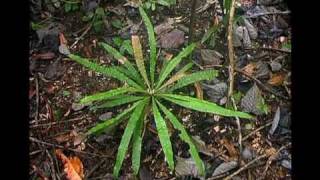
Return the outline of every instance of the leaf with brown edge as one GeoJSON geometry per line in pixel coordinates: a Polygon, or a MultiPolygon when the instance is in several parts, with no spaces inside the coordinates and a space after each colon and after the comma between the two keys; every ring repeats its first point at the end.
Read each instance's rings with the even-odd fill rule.
{"type": "Polygon", "coordinates": [[[269,84],[273,86],[281,86],[283,83],[285,79],[285,74],[283,73],[276,73],[278,74],[273,74],[269,80],[268,83],[269,84]]]}
{"type": "Polygon", "coordinates": [[[199,99],[203,100],[203,90],[199,82],[195,82],[197,83],[194,83],[194,85],[196,92],[196,97],[199,99]]]}
{"type": "Polygon", "coordinates": [[[68,158],[66,155],[64,155],[61,149],[56,149],[55,151],[56,155],[62,162],[64,166],[64,171],[66,174],[66,178],[69,180],[82,180],[84,176],[83,167],[83,165],[81,161],[77,156],[68,158]]]}

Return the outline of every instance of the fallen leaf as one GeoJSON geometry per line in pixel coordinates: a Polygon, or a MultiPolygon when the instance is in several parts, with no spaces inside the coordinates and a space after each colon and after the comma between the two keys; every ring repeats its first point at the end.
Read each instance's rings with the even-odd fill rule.
{"type": "Polygon", "coordinates": [[[205,65],[221,65],[222,61],[223,55],[220,55],[222,54],[214,50],[208,49],[202,49],[200,50],[201,58],[204,66],[205,65]]]}
{"type": "Polygon", "coordinates": [[[238,153],[234,146],[230,141],[225,138],[224,137],[221,141],[221,142],[223,145],[227,150],[230,156],[230,158],[234,160],[235,159],[237,159],[238,155],[238,153]]]}
{"type": "Polygon", "coordinates": [[[54,58],[55,56],[56,55],[52,52],[46,52],[48,53],[44,53],[33,55],[31,59],[34,60],[50,60],[54,58]]]}
{"type": "Polygon", "coordinates": [[[283,73],[279,73],[275,74],[272,74],[271,78],[269,79],[268,84],[269,84],[273,86],[281,86],[283,83],[285,79],[285,74],[283,73]]]}
{"type": "Polygon", "coordinates": [[[202,83],[203,87],[203,88],[206,92],[206,93],[210,98],[210,100],[216,103],[219,103],[220,100],[226,96],[227,91],[228,87],[226,83],[225,82],[221,82],[213,85],[210,85],[202,83]]]}
{"type": "Polygon", "coordinates": [[[165,52],[164,57],[166,61],[168,61],[172,59],[173,55],[173,54],[165,52]]]}
{"type": "Polygon", "coordinates": [[[200,174],[197,169],[195,162],[192,158],[184,158],[176,157],[176,165],[175,170],[176,176],[180,177],[183,176],[191,176],[200,178],[200,174]]]}
{"type": "Polygon", "coordinates": [[[82,164],[81,160],[77,157],[72,157],[68,158],[68,157],[64,155],[61,149],[56,149],[55,154],[56,152],[56,155],[62,162],[64,166],[64,171],[68,180],[82,180],[84,176],[83,164],[82,164]]]}
{"type": "Polygon", "coordinates": [[[257,66],[256,63],[250,63],[248,64],[242,69],[247,75],[252,76],[255,72],[257,70],[257,66]]]}
{"type": "Polygon", "coordinates": [[[270,128],[269,133],[270,135],[274,135],[273,134],[277,128],[280,120],[280,107],[278,107],[274,116],[271,128],[270,128]]]}
{"type": "Polygon", "coordinates": [[[220,164],[214,171],[212,175],[213,176],[217,176],[230,171],[238,166],[238,165],[237,161],[231,161],[229,162],[225,162],[220,164]]]}
{"type": "Polygon", "coordinates": [[[257,85],[255,83],[247,92],[243,98],[242,97],[241,103],[241,107],[243,111],[253,113],[257,115],[262,115],[264,112],[261,107],[262,106],[264,105],[264,101],[260,91],[257,85]]]}
{"type": "Polygon", "coordinates": [[[194,82],[194,86],[196,90],[196,97],[199,99],[203,100],[203,91],[201,86],[199,82],[195,83],[194,82]]]}
{"type": "Polygon", "coordinates": [[[165,20],[165,22],[158,25],[154,28],[156,35],[160,35],[169,31],[173,29],[174,28],[173,23],[174,23],[173,18],[168,18],[166,22],[165,20]]]}
{"type": "Polygon", "coordinates": [[[59,34],[60,45],[64,44],[62,45],[67,45],[67,41],[66,38],[65,38],[63,33],[59,33],[59,34]]]}
{"type": "Polygon", "coordinates": [[[174,29],[174,30],[168,33],[164,34],[160,37],[160,46],[163,48],[167,48],[165,49],[172,48],[178,48],[183,44],[185,40],[184,39],[184,32],[180,30],[176,29],[174,29]]]}
{"type": "Polygon", "coordinates": [[[199,152],[200,152],[208,156],[213,157],[214,155],[210,152],[209,148],[208,148],[203,140],[201,140],[199,136],[192,136],[192,140],[193,139],[196,146],[199,152]]]}

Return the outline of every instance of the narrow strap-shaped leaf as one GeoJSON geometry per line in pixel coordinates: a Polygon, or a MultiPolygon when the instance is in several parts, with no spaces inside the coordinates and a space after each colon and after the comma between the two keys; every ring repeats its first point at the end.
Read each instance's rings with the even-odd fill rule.
{"type": "Polygon", "coordinates": [[[194,160],[196,164],[198,170],[203,177],[205,174],[205,167],[203,162],[200,157],[197,149],[195,145],[184,127],[174,115],[173,113],[172,113],[164,106],[158,101],[156,100],[157,103],[162,111],[170,121],[173,124],[174,128],[179,130],[180,132],[179,136],[180,136],[181,139],[189,145],[189,152],[194,160]]]}
{"type": "Polygon", "coordinates": [[[113,99],[111,99],[104,103],[98,106],[91,108],[93,109],[108,108],[117,106],[125,104],[139,100],[143,99],[145,97],[140,96],[126,95],[122,95],[124,96],[119,96],[119,98],[113,99]]]}
{"type": "Polygon", "coordinates": [[[99,93],[93,94],[95,95],[86,96],[80,100],[81,105],[82,104],[85,104],[93,101],[104,100],[117,95],[123,94],[128,92],[132,92],[134,90],[133,88],[125,87],[120,87],[122,88],[113,89],[105,92],[99,93]]]}
{"type": "Polygon", "coordinates": [[[133,66],[127,59],[127,58],[122,55],[121,53],[111,46],[105,43],[101,42],[98,44],[100,45],[109,53],[114,56],[115,60],[116,59],[128,69],[127,74],[128,72],[127,76],[128,76],[134,80],[141,85],[143,85],[143,82],[139,74],[135,68],[133,66]]]}
{"type": "Polygon", "coordinates": [[[126,82],[131,86],[136,88],[139,89],[144,89],[136,83],[125,75],[117,70],[116,68],[108,67],[103,66],[93,62],[89,61],[89,59],[83,58],[79,56],[71,54],[68,55],[68,56],[80,64],[90,69],[108,76],[110,76],[121,81],[126,82]]]}
{"type": "Polygon", "coordinates": [[[106,131],[108,128],[112,128],[116,126],[123,121],[125,116],[133,110],[141,101],[134,103],[133,105],[125,110],[117,116],[114,118],[110,119],[98,124],[87,131],[89,132],[85,133],[88,135],[97,135],[101,134],[101,133],[106,131]]]}
{"type": "Polygon", "coordinates": [[[211,80],[217,77],[218,75],[218,71],[214,70],[205,70],[203,71],[202,71],[190,74],[183,77],[179,80],[178,79],[177,83],[172,86],[168,91],[173,91],[175,90],[183,87],[196,82],[204,80],[211,80]]]}
{"type": "Polygon", "coordinates": [[[248,119],[253,117],[247,113],[238,111],[234,111],[229,109],[224,108],[214,103],[203,100],[199,100],[199,99],[187,96],[168,94],[161,94],[163,95],[159,95],[159,96],[164,98],[165,99],[181,106],[202,112],[206,112],[224,116],[233,117],[246,118],[248,119]]]}
{"type": "Polygon", "coordinates": [[[176,66],[176,65],[180,63],[183,58],[187,56],[192,52],[196,45],[193,43],[192,43],[182,50],[178,55],[168,62],[168,63],[162,71],[164,72],[160,72],[159,80],[158,80],[156,88],[160,87],[162,83],[172,71],[176,66]]]}
{"type": "Polygon", "coordinates": [[[146,83],[149,88],[150,86],[150,84],[147,75],[144,61],[143,56],[142,47],[140,41],[139,36],[134,35],[133,37],[132,35],[132,45],[134,53],[135,60],[139,71],[146,83]]]}
{"type": "Polygon", "coordinates": [[[150,47],[150,74],[152,86],[153,88],[154,79],[155,75],[156,57],[156,41],[154,31],[152,24],[150,20],[145,12],[142,7],[139,7],[139,11],[143,21],[146,27],[148,35],[148,39],[150,47]]]}
{"type": "Polygon", "coordinates": [[[143,130],[144,118],[147,116],[143,116],[146,114],[143,114],[140,118],[138,122],[135,130],[133,134],[132,141],[133,142],[132,149],[132,167],[135,175],[137,175],[139,171],[140,166],[141,152],[142,137],[143,138],[141,135],[143,130]]]}
{"type": "Polygon", "coordinates": [[[155,101],[153,97],[152,99],[152,110],[154,115],[155,123],[156,121],[156,126],[161,145],[165,155],[167,161],[170,169],[173,170],[174,170],[174,164],[172,147],[171,143],[170,138],[166,124],[159,111],[155,101]]]}
{"type": "Polygon", "coordinates": [[[127,151],[128,150],[128,146],[134,130],[136,126],[138,121],[140,118],[144,108],[149,99],[148,97],[147,99],[141,100],[135,109],[130,118],[126,127],[119,146],[116,158],[116,162],[113,171],[113,176],[117,178],[124,159],[127,151]]]}
{"type": "Polygon", "coordinates": [[[166,87],[167,86],[177,81],[187,75],[186,74],[185,72],[190,69],[193,65],[193,63],[189,63],[186,65],[181,69],[167,81],[159,88],[159,90],[166,87]]]}

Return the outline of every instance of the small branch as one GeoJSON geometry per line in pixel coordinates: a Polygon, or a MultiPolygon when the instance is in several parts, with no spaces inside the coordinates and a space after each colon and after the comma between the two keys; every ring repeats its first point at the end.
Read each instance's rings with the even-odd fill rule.
{"type": "Polygon", "coordinates": [[[56,173],[54,165],[52,156],[50,154],[47,149],[45,150],[48,157],[49,157],[51,169],[52,169],[52,175],[51,173],[52,180],[56,180],[56,173]]]}
{"type": "Polygon", "coordinates": [[[50,123],[42,124],[31,125],[30,128],[35,128],[39,127],[50,126],[54,125],[59,124],[67,123],[76,121],[83,120],[82,116],[81,118],[77,117],[79,118],[75,118],[63,121],[55,121],[50,123]]]}
{"type": "Polygon", "coordinates": [[[234,84],[234,80],[235,64],[234,55],[233,38],[233,24],[235,9],[235,0],[232,0],[231,5],[229,16],[228,30],[228,34],[227,38],[228,42],[228,47],[229,65],[229,82],[228,97],[227,95],[229,101],[233,93],[234,84]]]}
{"type": "Polygon", "coordinates": [[[270,48],[264,47],[260,47],[258,48],[245,48],[245,50],[257,50],[258,49],[270,51],[275,51],[289,54],[292,52],[289,50],[282,49],[270,48]]]}
{"type": "Polygon", "coordinates": [[[75,42],[69,47],[72,48],[80,41],[78,40],[80,40],[88,33],[92,26],[92,23],[89,24],[89,25],[85,30],[80,36],[81,37],[77,37],[75,42]]]}
{"type": "MultiPolygon", "coordinates": [[[[235,117],[236,119],[238,133],[238,137],[239,151],[239,155],[240,153],[238,160],[238,164],[241,164],[241,160],[242,148],[242,139],[241,126],[239,117],[235,117]]],[[[237,111],[237,109],[235,101],[233,97],[231,97],[231,98],[233,105],[235,111],[237,111]]]]}
{"type": "Polygon", "coordinates": [[[56,148],[66,149],[70,151],[74,151],[73,152],[85,154],[98,157],[111,158],[115,158],[112,156],[104,155],[94,154],[96,153],[91,153],[75,149],[69,148],[67,148],[63,146],[59,145],[46,142],[40,140],[33,137],[29,137],[29,140],[33,142],[39,143],[44,145],[49,146],[56,148]]]}
{"type": "Polygon", "coordinates": [[[37,75],[36,75],[35,79],[36,93],[36,111],[35,118],[35,122],[38,123],[39,111],[39,83],[37,75]]]}
{"type": "Polygon", "coordinates": [[[271,125],[272,125],[272,121],[269,122],[262,126],[249,133],[249,134],[244,137],[243,137],[242,141],[244,141],[254,134],[263,129],[271,125]]]}
{"type": "Polygon", "coordinates": [[[233,177],[237,175],[248,168],[248,167],[261,159],[265,158],[268,156],[265,154],[263,155],[262,155],[256,158],[248,163],[242,167],[240,168],[236,171],[230,175],[223,179],[225,180],[229,180],[233,177]]]}
{"type": "Polygon", "coordinates": [[[245,16],[245,18],[256,18],[260,16],[268,15],[283,14],[289,14],[292,12],[288,11],[282,11],[278,12],[272,12],[258,13],[254,15],[249,16],[245,16]]]}

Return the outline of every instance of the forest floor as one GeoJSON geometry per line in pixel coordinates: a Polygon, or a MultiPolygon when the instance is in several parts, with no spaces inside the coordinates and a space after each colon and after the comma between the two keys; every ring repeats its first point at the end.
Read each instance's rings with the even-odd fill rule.
{"type": "MultiPolygon", "coordinates": [[[[142,38],[143,49],[148,49],[147,34],[134,1],[95,1],[91,0],[75,1],[51,1],[31,0],[30,63],[29,91],[30,109],[29,121],[30,159],[29,179],[67,179],[63,167],[63,163],[57,155],[55,150],[62,149],[65,155],[78,157],[83,165],[84,179],[112,179],[112,172],[118,147],[125,127],[125,123],[117,127],[111,132],[81,142],[81,135],[96,124],[121,112],[125,107],[92,111],[90,107],[76,105],[77,100],[83,96],[119,87],[121,82],[112,79],[90,71],[63,55],[59,49],[61,43],[67,44],[71,53],[94,59],[107,66],[118,65],[115,60],[96,44],[100,42],[105,42],[121,50],[124,55],[130,56],[131,34],[139,34],[142,38]]],[[[235,48],[236,69],[233,96],[238,110],[256,115],[256,119],[250,120],[241,119],[242,150],[239,149],[239,132],[235,119],[173,107],[174,110],[196,142],[202,158],[206,166],[206,179],[222,179],[229,176],[233,179],[291,179],[291,38],[290,13],[286,4],[277,0],[272,1],[238,0],[237,4],[234,27],[233,44],[235,48]]],[[[193,40],[199,43],[191,58],[195,64],[193,71],[201,69],[215,69],[219,71],[218,79],[202,82],[198,88],[192,86],[188,89],[191,96],[195,96],[202,90],[204,99],[225,106],[229,84],[228,64],[227,27],[218,25],[219,14],[218,1],[198,0],[194,22],[193,40]]],[[[175,172],[171,173],[165,160],[153,121],[148,127],[143,140],[141,167],[138,179],[192,179],[197,177],[194,163],[189,157],[187,146],[181,141],[176,132],[171,135],[176,166],[175,172]]],[[[188,44],[191,0],[177,0],[176,5],[167,7],[157,4],[155,10],[146,10],[156,30],[160,61],[176,54],[188,44]]],[[[120,179],[134,179],[129,155],[122,166],[120,179]]]]}

